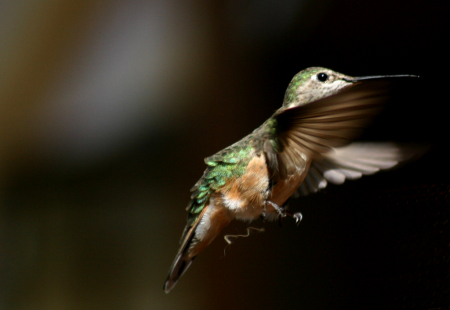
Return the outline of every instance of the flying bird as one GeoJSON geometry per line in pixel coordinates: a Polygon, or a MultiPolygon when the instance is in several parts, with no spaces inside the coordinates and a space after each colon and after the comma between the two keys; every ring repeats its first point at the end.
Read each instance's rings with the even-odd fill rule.
{"type": "Polygon", "coordinates": [[[288,86],[282,106],[261,126],[239,141],[212,156],[205,159],[207,167],[203,175],[191,190],[191,199],[187,207],[188,215],[187,223],[180,241],[181,245],[172,265],[164,286],[166,294],[170,291],[198,254],[215,239],[222,229],[235,219],[249,221],[262,217],[268,220],[274,220],[280,217],[291,216],[297,221],[301,221],[301,213],[293,214],[286,210],[286,203],[290,197],[314,193],[326,187],[328,183],[341,184],[345,181],[359,178],[363,175],[372,174],[382,169],[388,169],[415,155],[418,151],[411,147],[403,147],[394,143],[364,143],[352,142],[380,110],[389,97],[391,78],[418,77],[411,75],[395,75],[352,77],[322,67],[311,67],[297,73],[288,86]]]}

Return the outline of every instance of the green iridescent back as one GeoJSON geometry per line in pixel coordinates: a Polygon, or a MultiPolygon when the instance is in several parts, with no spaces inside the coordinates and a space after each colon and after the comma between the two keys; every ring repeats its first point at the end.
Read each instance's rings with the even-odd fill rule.
{"type": "Polygon", "coordinates": [[[206,158],[205,162],[208,166],[203,175],[191,190],[191,199],[186,209],[189,211],[188,220],[188,224],[192,225],[209,201],[211,194],[222,189],[231,178],[238,178],[243,175],[247,166],[251,159],[251,155],[255,149],[253,143],[252,144],[254,134],[250,134],[241,140],[210,157],[206,158]]]}

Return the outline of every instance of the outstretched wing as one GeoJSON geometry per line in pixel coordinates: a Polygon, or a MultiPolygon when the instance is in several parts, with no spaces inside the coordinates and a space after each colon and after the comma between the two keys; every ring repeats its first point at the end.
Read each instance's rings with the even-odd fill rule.
{"type": "Polygon", "coordinates": [[[381,109],[388,97],[390,88],[386,81],[367,81],[363,83],[358,83],[334,95],[297,107],[277,111],[260,129],[263,143],[262,147],[266,155],[267,161],[274,180],[285,179],[294,174],[305,162],[304,155],[316,161],[333,148],[343,146],[349,143],[359,135],[362,129],[381,109]]]}
{"type": "Polygon", "coordinates": [[[322,160],[317,162],[313,162],[303,182],[298,189],[297,192],[302,195],[308,195],[326,187],[328,182],[337,185],[342,184],[347,180],[353,180],[361,178],[364,175],[370,175],[382,170],[390,169],[404,162],[416,159],[425,153],[428,149],[428,145],[408,144],[403,144],[388,142],[355,142],[343,147],[334,149],[330,152],[324,155],[322,160]]]}

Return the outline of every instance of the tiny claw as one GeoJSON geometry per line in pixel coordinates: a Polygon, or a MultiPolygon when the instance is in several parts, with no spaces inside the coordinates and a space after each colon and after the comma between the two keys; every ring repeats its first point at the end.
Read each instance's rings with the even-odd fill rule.
{"type": "Polygon", "coordinates": [[[297,226],[299,225],[302,220],[303,217],[301,213],[299,212],[294,214],[293,215],[293,219],[294,217],[297,226]]]}
{"type": "Polygon", "coordinates": [[[298,226],[300,222],[301,222],[303,217],[301,213],[300,212],[294,213],[292,213],[288,211],[286,211],[285,214],[291,217],[296,220],[295,221],[296,225],[298,226]]]}

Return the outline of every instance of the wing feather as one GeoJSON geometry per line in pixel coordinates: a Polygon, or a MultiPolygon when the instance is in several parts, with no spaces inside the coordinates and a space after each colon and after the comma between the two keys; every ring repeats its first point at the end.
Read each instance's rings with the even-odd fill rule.
{"type": "Polygon", "coordinates": [[[359,142],[357,143],[352,143],[346,146],[334,149],[329,153],[324,155],[322,160],[313,162],[309,171],[304,181],[299,188],[297,192],[302,195],[305,195],[316,192],[327,185],[326,181],[338,185],[342,184],[347,180],[354,180],[360,178],[364,175],[369,175],[382,170],[390,169],[404,162],[421,156],[428,148],[428,146],[412,144],[399,144],[387,142],[370,143],[366,142],[359,142]],[[312,187],[311,184],[319,184],[323,177],[325,182],[322,181],[322,187],[318,185],[312,187]]]}
{"type": "Polygon", "coordinates": [[[356,84],[334,95],[299,106],[287,109],[280,109],[262,127],[261,132],[265,141],[263,148],[266,154],[266,159],[272,172],[272,177],[276,180],[291,176],[299,169],[307,166],[305,159],[298,155],[303,154],[313,160],[318,160],[334,148],[343,146],[349,143],[359,135],[361,131],[381,109],[387,99],[389,91],[388,82],[384,81],[368,81],[364,83],[356,84]]]}

